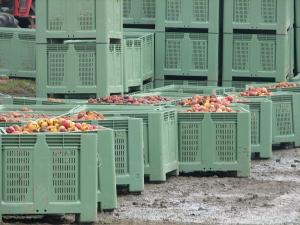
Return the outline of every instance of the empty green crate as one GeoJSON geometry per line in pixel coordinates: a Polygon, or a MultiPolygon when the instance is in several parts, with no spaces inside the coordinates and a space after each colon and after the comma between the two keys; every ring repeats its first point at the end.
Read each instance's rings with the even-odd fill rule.
{"type": "Polygon", "coordinates": [[[47,43],[47,39],[52,38],[90,38],[97,39],[97,43],[109,43],[109,38],[122,38],[123,17],[122,14],[122,0],[72,0],[74,1],[66,0],[38,0],[36,4],[37,42],[40,43],[47,43]]]}
{"type": "Polygon", "coordinates": [[[224,33],[232,33],[234,29],[247,29],[274,30],[278,34],[286,34],[289,28],[293,26],[294,23],[293,18],[294,20],[293,0],[224,0],[224,33]]]}
{"type": "Polygon", "coordinates": [[[37,97],[46,97],[51,94],[93,94],[97,96],[106,96],[112,93],[122,93],[124,89],[123,86],[123,53],[121,43],[117,44],[98,44],[84,40],[72,40],[61,43],[37,44],[37,97]]]}
{"type": "Polygon", "coordinates": [[[166,177],[167,173],[173,172],[177,174],[178,168],[178,154],[177,156],[178,148],[177,141],[178,137],[177,130],[177,114],[175,109],[169,109],[141,106],[121,106],[112,105],[108,106],[98,105],[89,105],[80,109],[81,110],[90,110],[99,112],[106,116],[117,116],[115,117],[123,116],[135,118],[143,118],[143,132],[144,154],[144,172],[145,176],[149,177],[150,181],[166,181],[166,177]]]}
{"type": "Polygon", "coordinates": [[[228,86],[226,82],[230,82],[234,80],[234,77],[245,78],[272,78],[276,81],[286,81],[290,75],[291,65],[291,50],[290,45],[292,37],[291,36],[291,31],[286,35],[260,34],[224,34],[224,40],[223,47],[224,45],[223,60],[223,85],[228,86]]]}
{"type": "Polygon", "coordinates": [[[222,95],[227,92],[230,92],[235,91],[235,88],[231,87],[222,87],[208,86],[200,87],[202,86],[183,85],[169,85],[167,86],[166,86],[159,88],[152,89],[151,92],[168,92],[188,93],[195,94],[205,94],[209,95],[213,94],[218,95],[222,95]]]}
{"type": "Polygon", "coordinates": [[[255,98],[267,99],[272,101],[272,144],[290,143],[294,143],[296,147],[300,146],[300,118],[298,114],[300,107],[300,93],[282,92],[274,92],[272,96],[254,97],[245,97],[250,99],[255,98]]]}
{"type": "Polygon", "coordinates": [[[155,79],[165,79],[166,76],[176,76],[181,78],[188,77],[203,78],[208,81],[208,85],[215,85],[218,80],[218,76],[219,68],[218,64],[219,60],[219,34],[197,33],[169,32],[156,32],[155,59],[155,65],[156,69],[155,74],[155,79]]]}
{"type": "Polygon", "coordinates": [[[220,4],[220,0],[157,0],[157,10],[156,29],[159,31],[165,31],[166,28],[200,28],[207,29],[209,33],[219,33],[219,24],[220,4]]]}
{"type": "Polygon", "coordinates": [[[142,192],[144,189],[144,174],[143,151],[143,119],[120,117],[109,117],[104,120],[92,121],[77,121],[80,122],[85,122],[102,126],[108,128],[113,129],[114,133],[114,137],[115,143],[114,147],[115,159],[116,181],[117,186],[129,186],[129,192],[142,192]]]}
{"type": "Polygon", "coordinates": [[[238,108],[239,112],[227,113],[190,113],[179,111],[178,114],[178,142],[179,148],[178,152],[179,156],[179,170],[183,172],[237,172],[237,177],[248,177],[250,174],[250,155],[251,151],[250,146],[250,112],[240,107],[238,108]]]}
{"type": "MultiPolygon", "coordinates": [[[[162,80],[156,79],[154,83],[155,88],[158,88],[170,85],[182,85],[203,86],[208,86],[208,81],[206,80],[166,80],[162,80]]],[[[216,81],[212,84],[210,85],[214,86],[217,86],[218,81],[216,81]]],[[[212,83],[211,81],[210,83],[212,83]]]]}
{"type": "Polygon", "coordinates": [[[272,158],[272,101],[265,99],[250,99],[241,99],[241,103],[248,105],[251,116],[251,152],[258,154],[260,158],[272,158]]]}
{"type": "MultiPolygon", "coordinates": [[[[80,222],[96,222],[97,218],[97,161],[96,152],[98,147],[102,150],[102,146],[98,146],[97,142],[98,139],[97,134],[88,133],[84,134],[43,134],[21,135],[12,135],[2,134],[0,137],[1,150],[0,159],[2,165],[0,169],[2,188],[0,193],[1,201],[1,208],[0,221],[3,215],[46,214],[60,214],[69,213],[78,214],[80,222]]],[[[99,136],[105,137],[103,133],[99,133],[99,136]]],[[[105,143],[105,138],[100,139],[105,143]]],[[[115,188],[111,185],[110,189],[115,188]]]]}
{"type": "Polygon", "coordinates": [[[147,33],[149,34],[143,33],[132,32],[128,32],[124,34],[124,84],[125,92],[128,92],[130,87],[141,87],[144,80],[148,79],[153,77],[154,73],[154,33],[147,33]]]}
{"type": "Polygon", "coordinates": [[[35,43],[36,35],[35,30],[31,29],[9,28],[0,28],[0,74],[14,77],[31,78],[35,78],[36,74],[35,43]]]}
{"type": "Polygon", "coordinates": [[[123,23],[126,24],[137,24],[148,25],[155,24],[156,20],[156,0],[123,0],[123,23]]]}

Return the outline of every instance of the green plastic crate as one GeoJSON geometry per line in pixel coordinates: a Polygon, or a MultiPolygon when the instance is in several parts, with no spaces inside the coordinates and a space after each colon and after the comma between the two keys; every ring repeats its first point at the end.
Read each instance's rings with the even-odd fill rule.
{"type": "Polygon", "coordinates": [[[251,152],[258,154],[260,158],[272,158],[272,101],[265,99],[256,99],[250,98],[252,99],[243,99],[241,103],[248,105],[251,116],[251,152]]]}
{"type": "Polygon", "coordinates": [[[248,177],[250,174],[250,155],[251,151],[250,144],[250,112],[240,107],[238,108],[241,112],[227,113],[189,113],[178,111],[178,141],[179,149],[178,153],[179,157],[179,170],[182,172],[219,172],[223,171],[228,172],[237,172],[237,177],[248,177]]]}
{"type": "Polygon", "coordinates": [[[175,109],[167,109],[142,106],[120,106],[112,105],[108,106],[98,105],[89,105],[81,108],[80,110],[90,110],[99,112],[106,116],[114,116],[116,117],[123,116],[143,119],[143,132],[144,154],[144,174],[148,177],[150,181],[166,181],[166,174],[172,172],[177,174],[178,170],[178,154],[177,156],[178,148],[177,141],[178,137],[177,128],[177,114],[175,109]]]}
{"type": "MultiPolygon", "coordinates": [[[[154,83],[155,84],[155,88],[158,88],[170,85],[182,85],[203,86],[208,86],[208,81],[206,80],[171,80],[165,79],[167,80],[162,80],[156,79],[154,83]]],[[[213,82],[211,81],[209,82],[211,86],[217,86],[218,81],[213,82]]]]}
{"type": "Polygon", "coordinates": [[[35,42],[36,36],[34,29],[6,28],[0,28],[0,74],[14,77],[31,78],[35,78],[36,76],[35,42]]]}
{"type": "Polygon", "coordinates": [[[56,38],[82,38],[97,39],[97,43],[109,43],[109,38],[114,38],[121,39],[122,37],[123,18],[122,13],[122,0],[75,0],[71,1],[67,0],[40,0],[36,2],[37,43],[47,43],[47,39],[56,38]]]}
{"type": "Polygon", "coordinates": [[[157,0],[157,10],[156,29],[159,31],[165,31],[165,28],[202,28],[207,29],[209,33],[219,33],[219,26],[220,4],[220,0],[157,0]]]}
{"type": "Polygon", "coordinates": [[[282,92],[274,92],[272,96],[252,97],[245,97],[250,99],[254,98],[254,99],[258,98],[272,100],[272,144],[290,143],[294,143],[296,147],[300,146],[300,119],[299,115],[300,103],[300,93],[282,92]]]}
{"type": "Polygon", "coordinates": [[[262,83],[266,83],[262,81],[263,82],[253,81],[239,81],[235,80],[233,81],[223,81],[223,86],[231,86],[235,88],[235,90],[240,92],[245,90],[248,85],[254,85],[262,83]]]}
{"type": "Polygon", "coordinates": [[[166,86],[159,88],[152,89],[151,92],[167,92],[165,93],[172,92],[184,93],[199,94],[205,94],[212,95],[210,94],[221,95],[225,95],[223,94],[227,92],[231,92],[235,91],[235,88],[233,87],[222,87],[208,86],[200,87],[202,86],[183,85],[170,85],[166,86]]]}
{"type": "Polygon", "coordinates": [[[61,43],[41,44],[37,45],[37,73],[39,74],[37,77],[37,97],[47,97],[47,95],[56,94],[90,94],[98,96],[106,96],[112,93],[122,93],[124,89],[123,86],[123,53],[121,43],[115,44],[97,44],[93,41],[83,40],[71,40],[61,43]]]}
{"type": "MultiPolygon", "coordinates": [[[[97,177],[96,172],[97,167],[96,152],[98,147],[102,149],[102,145],[98,146],[97,142],[98,138],[96,134],[89,133],[79,134],[43,134],[21,135],[10,135],[2,134],[0,137],[1,150],[0,159],[2,165],[0,169],[1,187],[0,198],[1,196],[1,208],[0,221],[3,215],[46,214],[58,214],[71,213],[79,215],[79,221],[84,222],[96,222],[97,218],[97,177]]],[[[106,137],[100,131],[99,136],[106,137]]],[[[102,138],[104,144],[106,140],[102,138]]]]}
{"type": "Polygon", "coordinates": [[[219,58],[219,34],[197,33],[169,32],[156,32],[155,59],[155,79],[165,79],[166,76],[176,76],[182,79],[185,77],[205,78],[208,82],[209,85],[214,85],[218,80],[219,64],[218,66],[219,58]]]}
{"type": "Polygon", "coordinates": [[[277,32],[277,34],[286,34],[289,28],[293,26],[294,23],[293,18],[294,20],[293,0],[224,0],[224,33],[232,33],[234,29],[248,29],[273,30],[277,32]]]}
{"type": "Polygon", "coordinates": [[[123,24],[137,24],[148,25],[155,24],[156,20],[156,0],[123,0],[123,24]]]}
{"type": "Polygon", "coordinates": [[[253,78],[258,80],[258,78],[272,78],[277,82],[286,80],[290,77],[291,63],[290,57],[292,49],[290,47],[292,37],[290,32],[286,35],[260,34],[244,34],[240,33],[228,34],[224,34],[224,40],[223,47],[224,45],[223,58],[223,85],[227,86],[231,85],[230,82],[235,80],[235,77],[242,78],[253,78]]]}
{"type": "Polygon", "coordinates": [[[142,192],[144,189],[144,174],[143,151],[143,120],[137,118],[115,117],[109,117],[104,120],[92,121],[77,121],[80,122],[86,122],[90,124],[94,124],[102,126],[108,128],[113,129],[114,133],[114,137],[115,143],[114,147],[115,159],[116,181],[117,186],[129,186],[129,192],[142,192]]]}
{"type": "Polygon", "coordinates": [[[152,78],[154,73],[154,33],[150,34],[128,32],[124,34],[124,84],[124,91],[127,92],[129,91],[130,87],[141,87],[143,85],[143,81],[147,79],[152,78]]]}

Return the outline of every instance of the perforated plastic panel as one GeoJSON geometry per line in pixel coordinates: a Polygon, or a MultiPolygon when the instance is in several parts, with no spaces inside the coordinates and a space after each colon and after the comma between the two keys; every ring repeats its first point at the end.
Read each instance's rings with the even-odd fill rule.
{"type": "Polygon", "coordinates": [[[182,63],[181,59],[182,55],[182,49],[184,34],[182,33],[167,33],[165,43],[166,41],[166,48],[165,63],[165,67],[169,69],[175,69],[182,68],[182,63]]]}
{"type": "Polygon", "coordinates": [[[276,121],[276,125],[279,132],[279,135],[290,135],[294,133],[293,124],[293,113],[292,104],[290,103],[275,103],[274,101],[273,106],[273,113],[275,113],[276,121]]]}
{"type": "Polygon", "coordinates": [[[208,37],[206,34],[192,33],[189,35],[191,41],[192,53],[192,60],[193,64],[192,65],[192,69],[199,70],[207,70],[208,68],[208,37]]]}
{"type": "Polygon", "coordinates": [[[249,68],[251,64],[251,41],[252,35],[250,34],[241,35],[243,34],[238,35],[238,34],[233,36],[233,64],[232,66],[234,70],[247,70],[251,69],[249,68]]]}
{"type": "Polygon", "coordinates": [[[166,0],[166,20],[171,21],[175,21],[182,20],[182,14],[181,9],[182,11],[182,5],[181,7],[182,1],[180,0],[166,0]]]}
{"type": "Polygon", "coordinates": [[[200,161],[202,160],[201,153],[202,138],[201,131],[202,133],[201,126],[200,120],[198,123],[188,122],[180,122],[178,126],[179,126],[179,147],[180,145],[179,152],[179,161],[184,162],[193,162],[200,161]]]}
{"type": "Polygon", "coordinates": [[[126,132],[122,131],[115,131],[115,154],[116,170],[116,174],[119,175],[128,174],[128,148],[127,150],[128,145],[127,140],[128,140],[126,132]]]}
{"type": "Polygon", "coordinates": [[[277,20],[277,0],[261,0],[261,17],[264,23],[275,23],[277,20]]]}
{"type": "Polygon", "coordinates": [[[0,71],[3,72],[9,72],[11,68],[10,63],[10,54],[9,54],[12,48],[12,43],[13,33],[0,33],[0,53],[1,51],[0,58],[0,71]]]}
{"type": "Polygon", "coordinates": [[[156,8],[155,0],[143,0],[143,17],[146,18],[150,18],[155,19],[156,14],[156,10],[155,6],[156,8]]]}
{"type": "Polygon", "coordinates": [[[251,0],[234,0],[234,4],[233,17],[235,22],[244,23],[248,22],[250,18],[249,19],[250,3],[251,0]]]}
{"type": "Polygon", "coordinates": [[[260,143],[260,114],[259,110],[251,110],[251,143],[252,145],[256,145],[260,143]]]}

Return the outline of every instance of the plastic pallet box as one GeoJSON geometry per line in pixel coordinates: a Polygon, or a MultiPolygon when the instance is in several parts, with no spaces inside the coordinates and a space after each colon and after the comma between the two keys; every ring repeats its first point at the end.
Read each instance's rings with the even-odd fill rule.
{"type": "Polygon", "coordinates": [[[251,152],[259,155],[259,158],[267,159],[272,157],[272,101],[265,99],[241,99],[241,103],[248,105],[251,116],[251,152]]]}
{"type": "Polygon", "coordinates": [[[294,21],[293,0],[224,0],[224,33],[232,33],[234,29],[272,30],[279,34],[287,34],[288,28],[293,27],[294,21]]]}
{"type": "Polygon", "coordinates": [[[149,91],[154,92],[167,92],[165,93],[172,92],[184,93],[199,94],[197,95],[201,94],[212,95],[212,94],[217,95],[223,95],[227,92],[231,92],[235,91],[235,88],[231,87],[223,87],[207,86],[203,87],[199,86],[185,85],[169,85],[164,87],[156,88],[149,91]]]}
{"type": "Polygon", "coordinates": [[[123,24],[131,24],[154,25],[156,21],[156,0],[123,0],[123,24]]]}
{"type": "MultiPolygon", "coordinates": [[[[155,89],[156,88],[158,88],[171,85],[184,85],[191,86],[189,85],[196,86],[208,86],[208,81],[206,80],[175,80],[171,80],[167,79],[163,80],[156,79],[154,82],[155,89]]],[[[212,85],[217,86],[217,81],[212,85]]]]}
{"type": "Polygon", "coordinates": [[[210,33],[219,33],[219,24],[220,4],[220,0],[157,0],[157,10],[156,29],[159,31],[165,31],[166,28],[199,28],[206,29],[210,33]]]}
{"type": "Polygon", "coordinates": [[[217,85],[219,68],[218,64],[219,60],[219,34],[197,33],[169,32],[156,32],[155,59],[155,64],[156,68],[155,75],[155,79],[164,79],[168,76],[176,76],[184,81],[184,77],[193,77],[207,80],[208,85],[217,85]]]}
{"type": "Polygon", "coordinates": [[[82,134],[43,134],[21,135],[12,135],[2,134],[0,137],[1,150],[0,159],[2,165],[0,169],[2,187],[1,194],[1,210],[0,219],[3,215],[42,214],[56,214],[73,213],[79,215],[79,221],[84,222],[95,222],[97,219],[97,172],[97,159],[96,154],[98,146],[97,142],[98,136],[102,136],[103,144],[105,144],[107,136],[106,131],[101,131],[98,135],[90,133],[82,134]]]}
{"type": "Polygon", "coordinates": [[[124,84],[125,92],[129,91],[130,87],[141,87],[143,85],[143,81],[150,78],[153,78],[154,74],[154,34],[152,33],[144,34],[146,33],[138,33],[128,32],[124,34],[124,67],[124,84]]]}
{"type": "Polygon", "coordinates": [[[250,99],[254,98],[254,99],[258,98],[272,100],[272,144],[294,143],[295,147],[300,146],[300,119],[298,115],[298,112],[300,108],[300,93],[282,92],[274,92],[272,96],[258,97],[245,97],[250,99]]]}
{"type": "Polygon", "coordinates": [[[223,68],[223,86],[231,86],[235,78],[252,78],[253,81],[261,79],[272,79],[277,82],[286,80],[290,77],[291,55],[292,50],[290,47],[292,37],[290,32],[286,35],[260,34],[244,34],[240,33],[228,34],[224,34],[223,68]]]}
{"type": "Polygon", "coordinates": [[[82,38],[97,39],[97,43],[109,43],[109,39],[114,38],[121,39],[122,37],[123,18],[122,13],[122,0],[72,0],[74,1],[66,0],[38,0],[36,4],[37,42],[40,43],[47,43],[47,39],[56,38],[73,38],[77,39],[82,38]]]}
{"type": "Polygon", "coordinates": [[[142,192],[144,189],[144,174],[143,151],[143,120],[138,118],[116,117],[109,117],[104,120],[92,121],[77,121],[80,122],[86,122],[92,124],[99,125],[108,128],[113,129],[114,133],[114,138],[115,142],[114,148],[115,158],[116,182],[117,186],[128,186],[129,192],[142,192]]]}
{"type": "Polygon", "coordinates": [[[227,86],[227,85],[235,88],[235,90],[240,92],[245,90],[248,85],[252,85],[250,86],[256,85],[261,83],[265,83],[265,81],[260,81],[262,82],[256,81],[251,81],[250,77],[249,80],[240,81],[240,80],[224,81],[223,82],[223,86],[227,86]]]}
{"type": "Polygon", "coordinates": [[[35,78],[36,74],[35,45],[35,41],[36,37],[35,30],[31,29],[9,28],[0,28],[0,74],[14,77],[31,78],[35,78]]]}
{"type": "Polygon", "coordinates": [[[41,44],[37,45],[37,71],[39,75],[37,78],[37,97],[42,97],[44,98],[51,94],[87,94],[99,96],[106,96],[112,93],[123,93],[123,56],[122,45],[121,43],[113,44],[97,44],[92,41],[90,42],[86,40],[69,40],[62,43],[58,43],[41,44]]]}
{"type": "Polygon", "coordinates": [[[100,112],[105,116],[110,117],[114,116],[116,117],[123,116],[135,118],[143,118],[143,131],[144,153],[144,173],[147,178],[148,176],[150,181],[166,181],[166,174],[172,172],[176,174],[178,173],[178,148],[177,141],[178,137],[177,130],[177,114],[175,109],[167,109],[148,106],[121,106],[112,105],[108,106],[98,105],[89,105],[81,108],[80,110],[87,110],[100,112]]]}
{"type": "Polygon", "coordinates": [[[227,113],[189,113],[181,111],[178,111],[178,122],[179,170],[184,173],[191,172],[237,172],[237,177],[248,177],[250,174],[250,155],[251,151],[250,130],[250,113],[241,107],[238,108],[239,112],[227,113]]]}

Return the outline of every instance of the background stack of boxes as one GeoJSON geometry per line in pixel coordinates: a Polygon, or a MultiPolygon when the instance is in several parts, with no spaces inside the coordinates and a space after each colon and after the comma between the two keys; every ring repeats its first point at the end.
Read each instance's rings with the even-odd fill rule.
{"type": "Polygon", "coordinates": [[[110,95],[112,93],[123,93],[123,66],[122,43],[122,0],[105,0],[101,1],[95,0],[82,1],[40,0],[36,2],[37,42],[37,73],[40,74],[37,78],[37,97],[55,96],[60,97],[73,98],[110,95]]]}
{"type": "Polygon", "coordinates": [[[222,82],[223,86],[233,86],[239,88],[243,88],[247,83],[256,82],[276,82],[288,80],[293,75],[294,61],[293,57],[294,33],[293,27],[294,21],[294,0],[227,0],[224,2],[223,33],[224,31],[223,41],[223,75],[222,82]]]}

